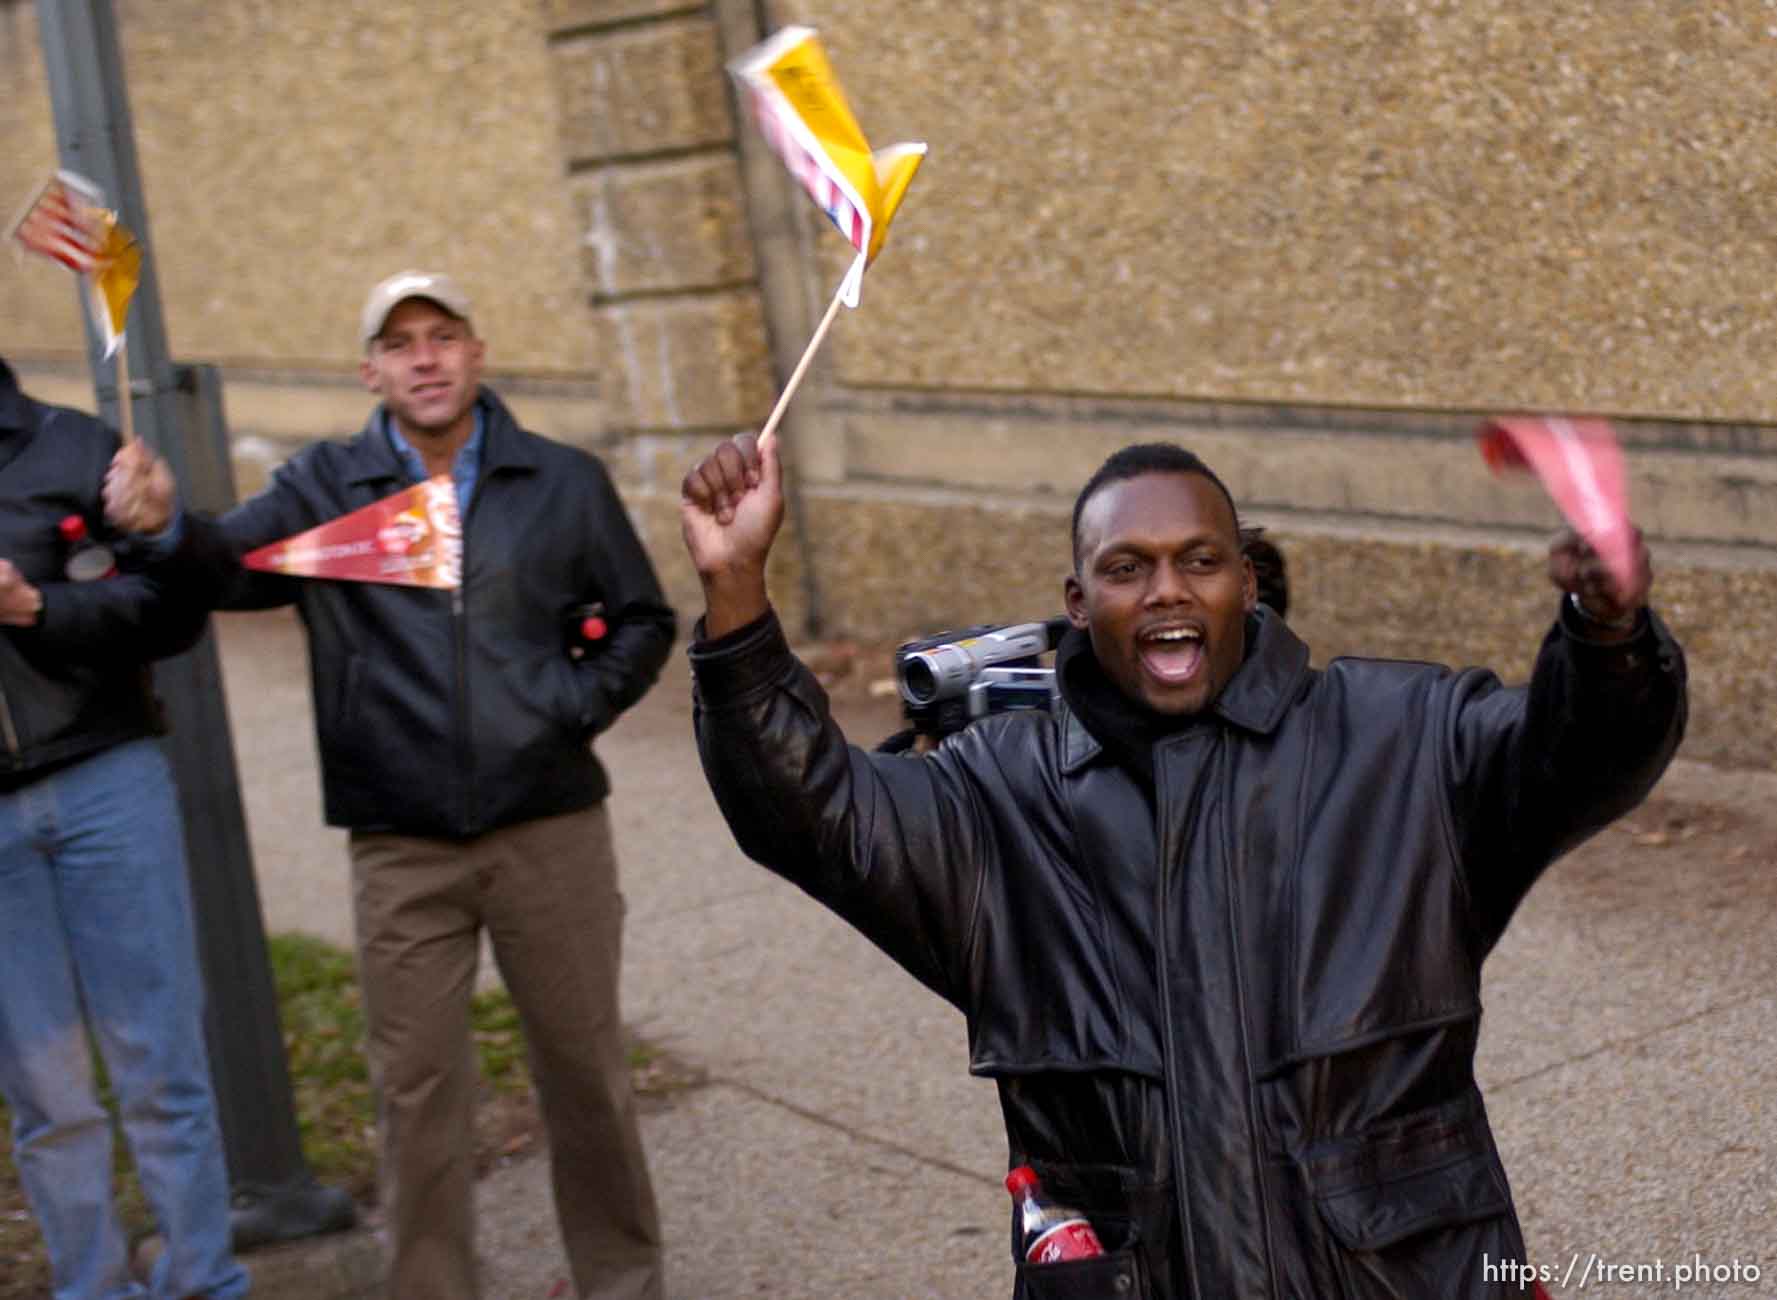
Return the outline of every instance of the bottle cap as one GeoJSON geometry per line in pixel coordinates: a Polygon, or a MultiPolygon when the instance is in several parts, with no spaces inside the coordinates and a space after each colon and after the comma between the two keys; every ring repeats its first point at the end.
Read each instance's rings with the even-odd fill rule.
{"type": "Polygon", "coordinates": [[[60,520],[58,524],[58,531],[64,542],[71,544],[83,540],[87,535],[87,526],[83,517],[78,514],[69,514],[60,520]]]}
{"type": "Polygon", "coordinates": [[[1032,1168],[1026,1164],[1010,1170],[1005,1179],[1006,1189],[1016,1198],[1037,1187],[1038,1180],[1032,1168]]]}

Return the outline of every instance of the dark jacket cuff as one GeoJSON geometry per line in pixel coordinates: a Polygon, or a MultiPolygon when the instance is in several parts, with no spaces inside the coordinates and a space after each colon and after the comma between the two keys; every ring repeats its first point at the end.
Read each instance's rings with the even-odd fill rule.
{"type": "Polygon", "coordinates": [[[775,610],[770,609],[752,622],[712,640],[706,638],[703,618],[698,619],[688,651],[699,701],[708,709],[739,702],[779,681],[795,663],[775,610]]]}
{"type": "Polygon", "coordinates": [[[1675,639],[1648,606],[1637,611],[1634,631],[1621,641],[1604,641],[1596,638],[1596,627],[1576,611],[1565,595],[1560,600],[1557,621],[1567,642],[1573,662],[1583,667],[1607,673],[1623,674],[1644,671],[1656,663],[1666,672],[1672,672],[1681,658],[1675,639]]]}

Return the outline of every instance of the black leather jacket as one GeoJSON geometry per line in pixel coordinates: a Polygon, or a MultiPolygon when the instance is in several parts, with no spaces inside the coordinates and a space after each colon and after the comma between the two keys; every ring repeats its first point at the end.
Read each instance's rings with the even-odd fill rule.
{"type": "Polygon", "coordinates": [[[103,477],[118,444],[117,435],[93,417],[71,409],[41,404],[20,393],[10,368],[0,360],[0,555],[42,592],[44,604],[37,626],[0,628],[0,790],[14,788],[50,770],[113,745],[163,730],[146,663],[189,648],[201,635],[208,615],[200,603],[173,598],[168,589],[135,569],[133,556],[106,531],[100,494],[103,477]],[[121,572],[112,577],[76,582],[65,577],[68,549],[57,528],[68,515],[80,515],[92,536],[115,550],[121,572]]]}
{"type": "Polygon", "coordinates": [[[648,690],[668,654],[677,626],[650,563],[604,466],[589,453],[523,431],[491,391],[481,390],[484,438],[478,482],[463,524],[463,582],[457,591],[287,577],[239,569],[236,556],[369,505],[410,483],[381,426],[380,409],[352,441],[311,444],[279,469],[266,490],[214,523],[187,516],[179,563],[201,568],[223,607],[239,609],[295,603],[306,624],[326,819],[336,827],[463,839],[513,822],[585,808],[607,796],[610,783],[589,742],[648,690]],[[571,661],[564,629],[572,608],[602,602],[611,630],[600,651],[571,661]]]}
{"type": "Polygon", "coordinates": [[[1306,645],[1263,610],[1249,624],[1249,656],[1206,717],[1155,746],[1157,809],[1069,710],[990,717],[923,758],[876,755],[845,745],[816,681],[789,653],[774,618],[694,648],[699,751],[719,804],[746,853],[809,891],[966,1014],[972,1071],[997,1080],[1013,1164],[1032,1163],[1057,1199],[1088,1211],[1109,1251],[1102,1259],[1020,1268],[1017,1294],[1029,1297],[1191,1297],[1195,1300],[1423,1300],[1514,1295],[1496,1265],[1525,1258],[1523,1241],[1474,1077],[1481,966],[1525,892],[1552,859],[1643,799],[1680,742],[1686,711],[1683,655],[1655,617],[1624,647],[1592,644],[1566,622],[1550,630],[1528,687],[1507,689],[1489,672],[1347,658],[1312,670],[1306,645]]]}

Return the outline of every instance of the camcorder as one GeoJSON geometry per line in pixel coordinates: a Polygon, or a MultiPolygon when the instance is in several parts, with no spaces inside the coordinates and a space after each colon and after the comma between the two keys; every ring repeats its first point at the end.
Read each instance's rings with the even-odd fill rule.
{"type": "Polygon", "coordinates": [[[886,752],[901,752],[914,747],[922,736],[934,743],[989,715],[1019,709],[1050,709],[1058,696],[1054,667],[1041,664],[1041,656],[1055,649],[1070,623],[1061,615],[1044,621],[1004,625],[978,625],[904,643],[895,651],[895,679],[909,727],[878,746],[886,752]]]}

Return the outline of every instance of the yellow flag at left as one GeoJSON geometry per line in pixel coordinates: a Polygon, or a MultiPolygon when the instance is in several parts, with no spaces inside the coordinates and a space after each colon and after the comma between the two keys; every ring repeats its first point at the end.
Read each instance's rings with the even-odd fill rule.
{"type": "Polygon", "coordinates": [[[105,355],[110,358],[122,344],[129,306],[140,280],[141,268],[141,249],[134,236],[117,221],[115,213],[105,211],[98,217],[103,230],[102,253],[97,265],[89,275],[89,281],[94,321],[105,340],[105,355]]]}
{"type": "Polygon", "coordinates": [[[12,223],[9,236],[22,248],[55,261],[84,277],[87,303],[95,329],[104,340],[107,359],[122,347],[129,305],[141,278],[141,249],[133,234],[119,223],[116,212],[104,208],[100,188],[79,174],[63,170],[53,174],[27,201],[12,223]]]}

